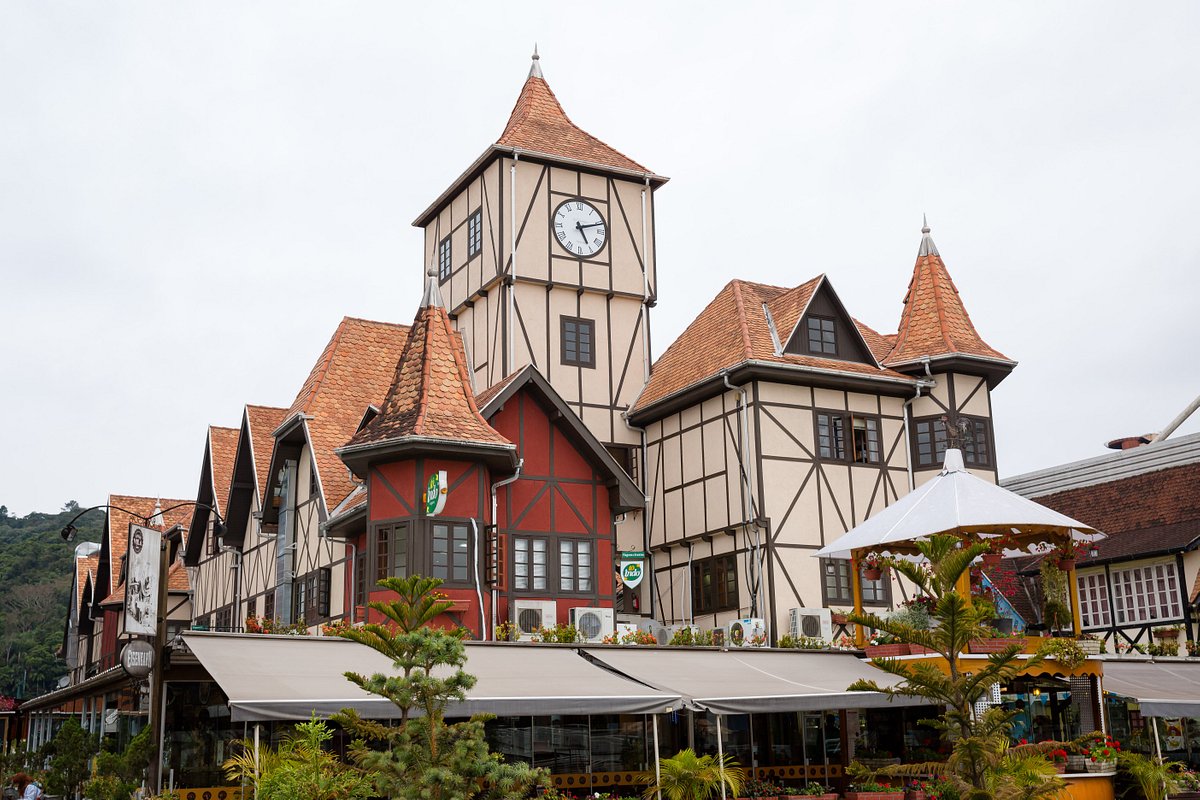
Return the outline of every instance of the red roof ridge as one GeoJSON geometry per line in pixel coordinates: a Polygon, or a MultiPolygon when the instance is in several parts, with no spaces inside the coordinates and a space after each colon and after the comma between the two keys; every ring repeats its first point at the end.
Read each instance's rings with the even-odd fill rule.
{"type": "Polygon", "coordinates": [[[746,312],[741,291],[741,281],[736,279],[731,281],[741,334],[745,357],[748,359],[752,357],[752,347],[746,317],[746,312]]]}

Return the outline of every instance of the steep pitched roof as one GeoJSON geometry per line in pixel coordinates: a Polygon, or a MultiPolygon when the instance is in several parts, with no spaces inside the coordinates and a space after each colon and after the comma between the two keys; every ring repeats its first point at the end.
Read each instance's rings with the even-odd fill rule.
{"type": "MultiPolygon", "coordinates": [[[[121,560],[127,552],[129,527],[130,523],[145,524],[145,520],[153,515],[156,505],[163,509],[164,528],[168,529],[178,525],[186,527],[191,518],[194,506],[187,500],[133,496],[109,495],[108,505],[116,507],[108,510],[107,528],[104,533],[107,543],[109,585],[117,587],[102,602],[106,603],[124,601],[124,584],[121,580],[121,560]]],[[[99,591],[105,591],[107,587],[99,587],[99,591]]]]}
{"type": "Polygon", "coordinates": [[[305,415],[321,488],[327,510],[335,507],[356,487],[335,452],[354,434],[362,415],[362,409],[372,403],[378,404],[386,396],[395,366],[403,350],[409,331],[409,326],[345,317],[340,324],[284,417],[289,419],[299,414],[305,415]]]}
{"type": "Polygon", "coordinates": [[[922,242],[907,292],[894,346],[884,362],[887,367],[915,362],[927,357],[958,355],[1014,363],[1006,356],[985,343],[976,330],[939,253],[931,238],[928,227],[924,227],[922,242]]]}
{"type": "Polygon", "coordinates": [[[76,558],[75,602],[77,608],[81,605],[85,588],[89,577],[94,581],[95,572],[99,562],[98,552],[91,555],[76,558]]]}
{"type": "Polygon", "coordinates": [[[497,146],[525,150],[554,157],[637,172],[649,172],[646,168],[578,127],[567,116],[561,105],[543,77],[536,61],[521,91],[505,128],[496,143],[497,146]]]}
{"type": "Polygon", "coordinates": [[[258,499],[261,505],[264,501],[262,494],[266,490],[274,441],[272,433],[282,424],[288,413],[288,409],[247,404],[245,408],[245,415],[250,435],[250,440],[257,483],[258,499]]]}
{"type": "Polygon", "coordinates": [[[394,375],[385,399],[379,407],[381,412],[350,437],[342,452],[361,451],[374,446],[388,446],[407,440],[437,440],[458,444],[514,448],[513,444],[490,426],[480,414],[471,385],[466,357],[461,339],[453,328],[437,293],[435,275],[430,278],[425,301],[409,331],[402,353],[395,362],[394,375]]]}
{"type": "MultiPolygon", "coordinates": [[[[912,379],[898,372],[864,363],[787,353],[777,354],[763,305],[770,310],[781,340],[791,332],[780,325],[780,317],[794,327],[820,281],[820,276],[792,289],[765,285],[736,279],[727,284],[655,363],[649,380],[631,410],[638,413],[670,396],[717,376],[722,372],[749,361],[762,362],[860,378],[881,378],[907,383],[912,379]]],[[[884,337],[855,320],[856,325],[875,354],[884,337]]]]}
{"type": "Polygon", "coordinates": [[[214,505],[222,515],[227,513],[228,498],[232,480],[237,445],[240,429],[215,426],[209,426],[208,435],[208,443],[211,461],[211,475],[213,486],[214,505]]]}

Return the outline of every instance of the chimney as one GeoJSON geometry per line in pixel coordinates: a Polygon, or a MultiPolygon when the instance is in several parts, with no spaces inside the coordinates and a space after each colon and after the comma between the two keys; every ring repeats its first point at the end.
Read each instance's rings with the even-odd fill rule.
{"type": "Polygon", "coordinates": [[[1143,446],[1154,440],[1155,434],[1144,434],[1146,435],[1125,437],[1112,440],[1106,443],[1107,448],[1115,450],[1128,450],[1143,446]]]}

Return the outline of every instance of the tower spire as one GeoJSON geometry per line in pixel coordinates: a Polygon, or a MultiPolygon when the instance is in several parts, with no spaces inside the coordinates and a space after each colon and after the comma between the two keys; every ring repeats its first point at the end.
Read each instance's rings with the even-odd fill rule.
{"type": "Polygon", "coordinates": [[[528,78],[544,78],[540,66],[540,58],[536,42],[532,56],[532,63],[530,68],[528,78]]]}
{"type": "Polygon", "coordinates": [[[436,265],[430,264],[427,270],[427,276],[425,288],[421,303],[421,308],[432,307],[443,307],[443,302],[438,284],[438,274],[436,265]]]}
{"type": "Polygon", "coordinates": [[[918,257],[934,255],[938,256],[940,255],[935,244],[932,239],[930,234],[931,230],[927,221],[927,217],[923,212],[922,238],[918,254],[918,257]]]}

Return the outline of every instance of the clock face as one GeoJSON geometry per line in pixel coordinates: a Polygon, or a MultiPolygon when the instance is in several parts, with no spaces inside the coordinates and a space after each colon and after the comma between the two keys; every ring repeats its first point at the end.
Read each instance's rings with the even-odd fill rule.
{"type": "Polygon", "coordinates": [[[556,209],[552,220],[554,235],[560,246],[574,255],[582,257],[592,257],[604,247],[607,236],[607,225],[599,210],[585,200],[573,199],[564,202],[556,209]]]}

